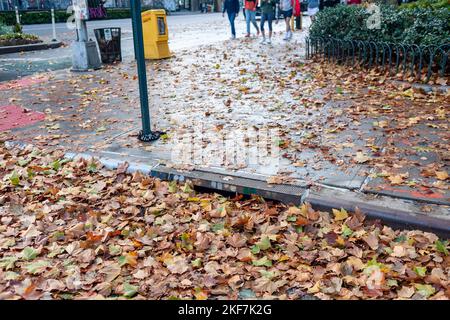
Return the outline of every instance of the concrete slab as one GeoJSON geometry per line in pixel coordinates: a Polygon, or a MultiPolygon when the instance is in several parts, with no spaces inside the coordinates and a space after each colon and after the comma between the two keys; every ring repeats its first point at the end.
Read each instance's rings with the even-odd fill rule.
{"type": "MultiPolygon", "coordinates": [[[[370,178],[363,189],[365,192],[391,196],[399,198],[416,200],[431,203],[450,205],[450,190],[444,186],[434,173],[438,171],[450,172],[450,160],[443,158],[442,154],[436,151],[444,145],[449,143],[450,137],[447,132],[423,124],[418,126],[411,134],[405,133],[409,139],[399,139],[392,142],[396,152],[396,157],[402,158],[402,162],[397,162],[397,174],[407,174],[406,179],[409,185],[393,185],[381,177],[370,178]]],[[[378,174],[382,173],[383,167],[373,173],[378,174]]],[[[442,124],[446,124],[443,119],[442,124]]]]}

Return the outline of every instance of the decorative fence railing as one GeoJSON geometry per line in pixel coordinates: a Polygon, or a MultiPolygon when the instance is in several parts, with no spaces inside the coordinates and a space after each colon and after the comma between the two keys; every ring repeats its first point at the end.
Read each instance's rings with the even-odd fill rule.
{"type": "Polygon", "coordinates": [[[448,63],[450,51],[450,43],[438,46],[423,46],[382,42],[351,40],[342,40],[333,38],[319,37],[310,37],[306,39],[306,58],[309,59],[316,55],[320,55],[329,61],[353,66],[357,65],[369,68],[377,66],[392,74],[398,74],[401,70],[404,75],[413,77],[428,82],[433,74],[437,74],[442,77],[449,76],[450,63],[448,63]]]}

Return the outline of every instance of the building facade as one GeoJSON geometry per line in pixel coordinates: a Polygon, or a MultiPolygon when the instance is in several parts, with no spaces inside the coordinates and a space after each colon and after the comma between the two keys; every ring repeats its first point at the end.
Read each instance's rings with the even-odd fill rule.
{"type": "MultiPolygon", "coordinates": [[[[202,3],[206,3],[217,12],[221,10],[222,2],[224,0],[141,0],[142,6],[152,6],[163,7],[170,11],[200,11],[200,7],[202,3]]],[[[72,4],[72,0],[0,0],[0,11],[14,10],[16,6],[21,10],[47,10],[52,8],[62,10],[64,10],[72,4]]],[[[108,8],[126,8],[130,7],[130,0],[104,0],[104,6],[108,8]]]]}

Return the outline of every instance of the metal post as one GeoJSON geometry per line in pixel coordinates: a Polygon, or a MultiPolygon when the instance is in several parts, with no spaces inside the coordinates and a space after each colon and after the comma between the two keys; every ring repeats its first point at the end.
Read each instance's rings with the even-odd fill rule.
{"type": "MultiPolygon", "coordinates": [[[[132,22],[133,38],[134,51],[134,55],[135,61],[137,58],[137,41],[136,43],[137,38],[134,35],[134,33],[136,29],[135,23],[136,23],[134,18],[133,17],[133,13],[132,12],[132,17],[131,22],[132,22]]],[[[134,6],[133,1],[130,1],[130,8],[131,12],[135,11],[134,10],[134,6]]]]}
{"type": "Polygon", "coordinates": [[[56,41],[56,28],[55,19],[54,10],[52,7],[51,12],[52,25],[53,37],[52,41],[56,41]]]}
{"type": "Polygon", "coordinates": [[[18,8],[16,5],[15,7],[16,23],[20,25],[20,18],[18,8]]]}
{"type": "Polygon", "coordinates": [[[135,51],[137,63],[140,98],[142,125],[142,129],[139,134],[138,138],[142,141],[151,141],[156,140],[161,136],[162,132],[156,131],[152,132],[151,129],[149,108],[147,82],[145,62],[143,42],[142,20],[141,15],[141,5],[140,0],[130,0],[131,14],[133,22],[133,35],[135,47],[135,51]]]}
{"type": "Polygon", "coordinates": [[[75,11],[75,17],[77,36],[77,40],[72,42],[72,71],[88,71],[92,69],[97,69],[101,68],[101,62],[96,42],[88,39],[88,34],[86,20],[89,19],[89,14],[86,0],[73,0],[75,11]]]}
{"type": "Polygon", "coordinates": [[[87,42],[88,40],[88,36],[87,25],[85,20],[77,20],[77,30],[80,43],[81,42],[87,42]]]}

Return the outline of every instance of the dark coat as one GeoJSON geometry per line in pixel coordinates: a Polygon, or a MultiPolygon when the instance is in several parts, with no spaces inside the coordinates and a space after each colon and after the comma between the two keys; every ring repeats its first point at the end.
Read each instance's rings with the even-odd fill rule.
{"type": "Polygon", "coordinates": [[[223,13],[227,12],[228,13],[238,13],[240,9],[240,7],[239,0],[225,0],[224,2],[223,9],[223,13]]]}

